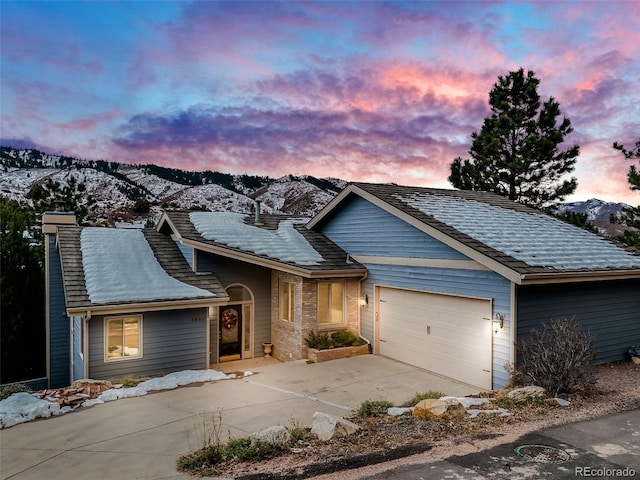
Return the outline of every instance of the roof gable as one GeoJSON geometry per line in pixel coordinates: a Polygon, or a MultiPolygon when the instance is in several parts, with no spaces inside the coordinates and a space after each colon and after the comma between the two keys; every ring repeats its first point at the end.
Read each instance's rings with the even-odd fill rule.
{"type": "Polygon", "coordinates": [[[625,276],[640,276],[640,257],[596,235],[556,219],[534,209],[491,193],[422,188],[383,184],[354,183],[349,186],[312,220],[307,226],[314,229],[330,222],[335,210],[352,195],[357,195],[372,202],[492,269],[519,283],[528,278],[531,282],[536,277],[569,275],[586,277],[596,272],[620,272],[625,276]]]}

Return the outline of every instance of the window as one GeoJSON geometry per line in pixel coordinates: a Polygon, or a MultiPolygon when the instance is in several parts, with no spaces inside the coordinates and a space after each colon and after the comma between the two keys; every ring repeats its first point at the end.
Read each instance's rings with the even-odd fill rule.
{"type": "Polygon", "coordinates": [[[294,322],[294,300],[295,284],[290,282],[285,281],[281,281],[280,286],[280,312],[282,320],[288,322],[294,322]]]}
{"type": "Polygon", "coordinates": [[[344,323],[344,283],[340,282],[320,282],[318,285],[318,325],[325,325],[340,324],[344,323]]]}
{"type": "Polygon", "coordinates": [[[114,317],[105,319],[105,361],[128,359],[142,357],[142,316],[129,316],[127,317],[114,317]]]}

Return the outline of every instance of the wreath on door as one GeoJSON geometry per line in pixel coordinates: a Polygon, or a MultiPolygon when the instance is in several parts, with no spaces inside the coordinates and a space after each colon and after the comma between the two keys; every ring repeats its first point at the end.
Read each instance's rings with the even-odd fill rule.
{"type": "Polygon", "coordinates": [[[221,321],[223,326],[227,328],[227,329],[231,329],[235,327],[237,323],[237,316],[234,310],[230,309],[228,309],[223,312],[221,321]]]}

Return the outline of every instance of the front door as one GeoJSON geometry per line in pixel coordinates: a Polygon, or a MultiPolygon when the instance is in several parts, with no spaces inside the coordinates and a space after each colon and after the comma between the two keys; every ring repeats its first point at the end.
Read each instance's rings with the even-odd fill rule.
{"type": "Polygon", "coordinates": [[[237,360],[242,358],[242,305],[229,305],[220,307],[219,314],[219,340],[220,344],[219,353],[221,362],[224,361],[237,360]]]}

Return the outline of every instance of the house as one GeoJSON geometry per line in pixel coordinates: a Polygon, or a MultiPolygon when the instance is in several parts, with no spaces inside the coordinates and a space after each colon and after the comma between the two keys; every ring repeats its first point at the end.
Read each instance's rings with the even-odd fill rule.
{"type": "Polygon", "coordinates": [[[179,244],[196,272],[212,272],[219,280],[230,296],[228,304],[219,308],[212,319],[211,331],[219,331],[219,342],[211,342],[210,363],[263,356],[263,342],[274,344],[273,356],[282,361],[306,358],[307,347],[304,340],[312,331],[333,331],[345,329],[358,333],[360,282],[366,275],[366,269],[325,236],[304,226],[310,219],[275,215],[261,214],[258,207],[255,215],[226,212],[201,212],[165,211],[159,221],[158,231],[172,237],[179,244]],[[234,321],[231,327],[225,319],[230,316],[234,321]]]}
{"type": "Polygon", "coordinates": [[[43,230],[45,235],[47,375],[50,388],[63,387],[80,378],[122,378],[131,374],[145,376],[180,370],[209,368],[209,314],[228,299],[228,295],[213,275],[199,275],[192,271],[176,245],[169,237],[152,230],[134,230],[75,226],[75,216],[62,212],[49,212],[43,215],[43,230]]]}
{"type": "Polygon", "coordinates": [[[504,365],[515,361],[515,343],[552,318],[575,318],[593,335],[599,363],[624,359],[629,346],[640,342],[640,258],[594,234],[565,223],[520,204],[490,193],[357,183],[349,186],[308,223],[307,228],[324,234],[367,268],[368,276],[361,284],[362,291],[370,300],[361,313],[361,333],[371,340],[374,352],[483,388],[501,388],[509,380],[504,365]]]}
{"type": "Polygon", "coordinates": [[[154,232],[74,227],[73,217],[52,213],[43,220],[47,240],[49,377],[52,385],[83,376],[103,378],[127,374],[150,374],[186,368],[203,368],[214,362],[263,356],[263,343],[272,343],[274,356],[282,361],[307,358],[306,336],[313,331],[351,330],[369,342],[371,351],[481,388],[499,388],[509,380],[504,365],[515,361],[515,343],[552,318],[575,317],[593,334],[600,363],[623,359],[629,346],[640,341],[640,257],[594,235],[495,194],[362,183],[350,184],[312,219],[262,214],[257,207],[255,213],[164,211],[154,232]]]}

